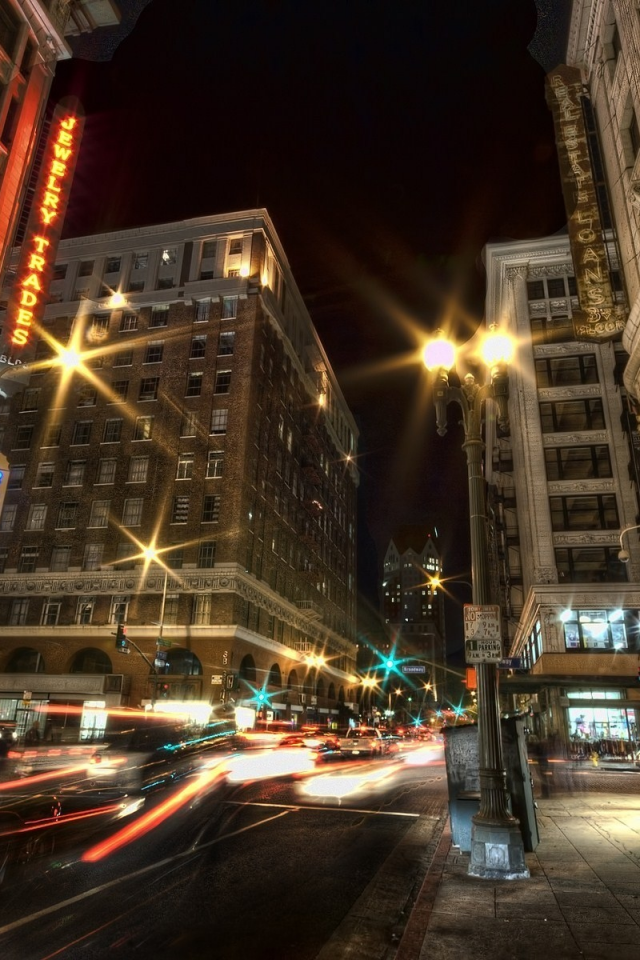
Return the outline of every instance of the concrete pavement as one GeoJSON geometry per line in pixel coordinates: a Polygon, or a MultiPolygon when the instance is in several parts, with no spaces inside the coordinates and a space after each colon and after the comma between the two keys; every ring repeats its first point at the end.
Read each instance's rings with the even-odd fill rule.
{"type": "MultiPolygon", "coordinates": [[[[520,881],[492,881],[467,876],[469,857],[451,845],[450,824],[446,826],[394,956],[394,960],[548,960],[636,960],[640,955],[640,792],[608,792],[608,774],[603,772],[598,792],[560,793],[537,799],[537,817],[540,842],[534,853],[525,854],[531,877],[520,881]]],[[[637,775],[629,775],[635,782],[627,788],[637,790],[637,775]]]]}

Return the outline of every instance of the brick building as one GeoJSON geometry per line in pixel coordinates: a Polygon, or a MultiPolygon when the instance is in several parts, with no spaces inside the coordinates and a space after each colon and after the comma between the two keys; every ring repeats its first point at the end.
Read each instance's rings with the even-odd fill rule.
{"type": "Polygon", "coordinates": [[[60,246],[43,327],[31,346],[33,362],[29,383],[1,411],[2,449],[10,462],[10,479],[0,523],[0,709],[24,726],[35,703],[57,701],[78,709],[87,701],[135,706],[154,699],[226,702],[256,708],[262,694],[264,716],[324,722],[348,715],[355,669],[357,429],[293,278],[277,235],[265,210],[255,210],[63,241],[60,246]],[[126,657],[116,652],[113,634],[119,621],[125,624],[132,651],[126,657]],[[71,370],[66,362],[73,351],[80,363],[71,370]]]}

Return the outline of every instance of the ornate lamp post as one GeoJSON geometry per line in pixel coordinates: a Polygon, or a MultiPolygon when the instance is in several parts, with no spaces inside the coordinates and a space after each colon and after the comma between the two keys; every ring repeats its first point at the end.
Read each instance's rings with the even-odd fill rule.
{"type": "MultiPolygon", "coordinates": [[[[461,386],[449,385],[449,372],[455,365],[455,347],[439,331],[424,349],[424,364],[434,375],[434,398],[438,435],[445,436],[447,429],[447,405],[456,402],[462,410],[469,496],[473,603],[480,605],[491,604],[487,535],[487,524],[483,470],[483,406],[489,398],[496,403],[498,425],[503,429],[508,428],[508,377],[507,366],[513,351],[511,342],[492,327],[483,350],[483,358],[490,371],[490,382],[479,386],[471,372],[464,375],[461,386]]],[[[497,681],[497,666],[492,663],[479,663],[477,667],[478,699],[478,734],[480,801],[479,812],[473,817],[469,875],[493,879],[518,879],[530,877],[524,855],[524,845],[518,822],[508,811],[506,781],[503,759],[497,681]]]]}

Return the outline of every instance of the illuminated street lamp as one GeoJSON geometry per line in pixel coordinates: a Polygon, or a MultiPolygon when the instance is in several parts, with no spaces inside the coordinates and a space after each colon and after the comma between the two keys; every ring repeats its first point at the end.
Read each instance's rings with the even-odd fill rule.
{"type": "MultiPolygon", "coordinates": [[[[483,346],[483,359],[490,372],[490,381],[480,386],[470,372],[465,375],[460,386],[449,385],[449,372],[455,365],[456,349],[440,330],[425,347],[423,357],[425,366],[433,373],[437,431],[441,437],[447,433],[447,405],[456,402],[462,410],[470,511],[470,527],[473,603],[479,605],[491,605],[486,511],[483,469],[483,405],[490,398],[497,405],[497,424],[504,430],[508,429],[508,366],[513,354],[513,343],[492,326],[483,346]]],[[[480,810],[472,819],[471,855],[468,871],[470,875],[494,879],[518,879],[530,877],[524,855],[524,845],[518,822],[509,812],[501,736],[496,663],[480,663],[476,665],[478,692],[478,736],[480,799],[480,810]]]]}

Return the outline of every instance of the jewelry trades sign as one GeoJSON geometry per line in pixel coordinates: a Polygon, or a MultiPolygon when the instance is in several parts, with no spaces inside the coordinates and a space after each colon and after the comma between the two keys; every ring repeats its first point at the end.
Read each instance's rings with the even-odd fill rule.
{"type": "Polygon", "coordinates": [[[591,160],[587,130],[582,105],[583,85],[579,69],[562,65],[547,75],[547,100],[553,116],[564,200],[568,219],[568,229],[580,309],[573,314],[574,335],[580,340],[605,341],[617,335],[624,327],[627,318],[625,306],[615,303],[609,272],[609,264],[605,245],[591,160]]]}

